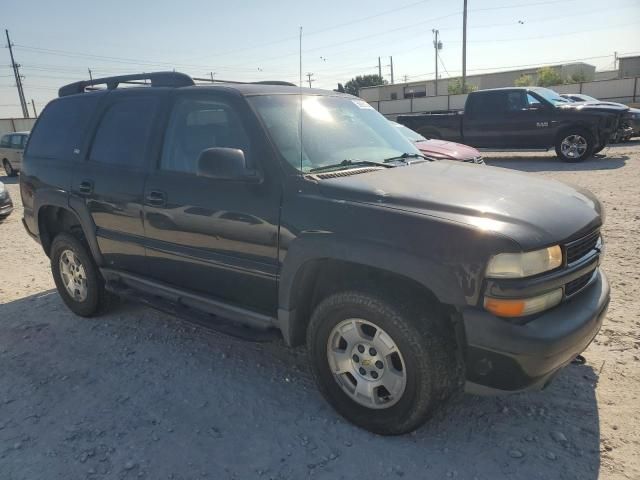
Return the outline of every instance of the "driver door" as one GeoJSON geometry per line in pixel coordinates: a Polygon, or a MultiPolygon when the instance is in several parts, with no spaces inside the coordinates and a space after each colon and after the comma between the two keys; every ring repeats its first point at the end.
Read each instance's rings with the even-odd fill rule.
{"type": "Polygon", "coordinates": [[[273,178],[263,174],[263,157],[268,152],[255,132],[259,129],[245,102],[237,96],[206,92],[175,92],[166,128],[163,150],[157,165],[146,180],[144,192],[144,217],[148,274],[157,280],[227,302],[249,307],[261,312],[275,314],[277,297],[276,282],[280,186],[273,178]],[[198,176],[198,159],[202,151],[214,147],[236,148],[243,150],[248,165],[262,174],[262,182],[223,180],[198,176]]]}

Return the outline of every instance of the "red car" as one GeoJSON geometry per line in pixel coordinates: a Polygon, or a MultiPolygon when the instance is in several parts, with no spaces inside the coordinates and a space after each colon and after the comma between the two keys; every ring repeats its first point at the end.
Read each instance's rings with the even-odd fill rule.
{"type": "Polygon", "coordinates": [[[399,130],[401,134],[414,143],[421,153],[430,158],[441,160],[454,160],[479,164],[485,164],[480,152],[476,149],[466,145],[448,141],[433,139],[428,139],[405,126],[395,122],[389,122],[399,130]]]}

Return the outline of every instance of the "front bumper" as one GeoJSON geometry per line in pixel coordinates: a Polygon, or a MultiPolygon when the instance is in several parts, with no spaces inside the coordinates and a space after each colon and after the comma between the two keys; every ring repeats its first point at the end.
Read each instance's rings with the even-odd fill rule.
{"type": "Polygon", "coordinates": [[[468,392],[482,394],[509,392],[544,388],[558,371],[587,348],[600,329],[609,304],[610,288],[605,274],[598,270],[593,282],[576,296],[523,325],[518,325],[497,317],[480,308],[468,308],[463,311],[463,318],[467,343],[465,358],[467,382],[465,388],[468,392]]]}

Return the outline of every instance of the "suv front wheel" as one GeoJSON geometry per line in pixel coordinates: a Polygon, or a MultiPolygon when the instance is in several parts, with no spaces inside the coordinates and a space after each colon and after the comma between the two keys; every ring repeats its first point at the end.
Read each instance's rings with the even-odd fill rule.
{"type": "Polygon", "coordinates": [[[57,289],[67,307],[80,316],[89,317],[101,312],[108,306],[111,297],[104,287],[104,282],[87,248],[79,239],[68,233],[61,233],[54,238],[50,254],[52,272],[57,289]]]}
{"type": "Polygon", "coordinates": [[[401,308],[377,296],[356,292],[345,292],[332,295],[321,302],[313,313],[307,332],[307,347],[313,372],[321,392],[337,411],[351,422],[372,432],[384,435],[402,434],[414,430],[428,418],[434,409],[450,395],[458,384],[454,347],[440,319],[428,313],[401,308]]]}

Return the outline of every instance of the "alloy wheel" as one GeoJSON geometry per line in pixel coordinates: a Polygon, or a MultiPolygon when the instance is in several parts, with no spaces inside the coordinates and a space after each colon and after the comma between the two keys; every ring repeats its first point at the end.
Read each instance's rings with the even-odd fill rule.
{"type": "Polygon", "coordinates": [[[336,381],[351,399],[363,406],[374,409],[388,408],[397,403],[401,398],[406,386],[407,378],[404,359],[396,343],[383,329],[371,322],[363,319],[347,319],[336,325],[330,333],[327,345],[327,357],[330,368],[336,381]]]}
{"type": "Polygon", "coordinates": [[[83,302],[87,297],[87,283],[85,270],[77,255],[71,250],[64,250],[60,256],[59,265],[60,274],[67,293],[77,302],[83,302]]]}
{"type": "Polygon", "coordinates": [[[584,137],[580,135],[574,134],[575,135],[570,135],[563,139],[561,146],[561,150],[563,155],[568,158],[576,159],[581,157],[585,154],[588,145],[587,141],[584,137]]]}

